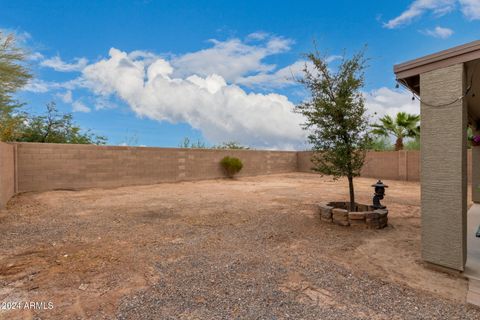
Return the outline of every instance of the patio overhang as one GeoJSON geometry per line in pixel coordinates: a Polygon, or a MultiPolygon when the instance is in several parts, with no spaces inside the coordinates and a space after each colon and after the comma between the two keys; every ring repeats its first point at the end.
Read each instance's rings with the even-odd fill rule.
{"type": "Polygon", "coordinates": [[[461,63],[467,63],[467,73],[469,65],[472,67],[472,62],[476,60],[480,59],[480,40],[479,40],[445,50],[419,58],[402,63],[394,66],[394,71],[397,80],[401,82],[411,90],[417,94],[420,94],[420,74],[461,63]]]}

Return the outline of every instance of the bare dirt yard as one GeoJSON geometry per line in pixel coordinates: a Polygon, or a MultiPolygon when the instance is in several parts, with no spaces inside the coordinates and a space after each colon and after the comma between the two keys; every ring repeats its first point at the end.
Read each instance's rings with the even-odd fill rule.
{"type": "MultiPolygon", "coordinates": [[[[389,208],[389,227],[382,230],[373,230],[343,227],[321,223],[315,205],[320,202],[347,199],[348,190],[346,180],[336,181],[313,174],[296,173],[224,180],[172,183],[147,186],[34,193],[17,195],[0,214],[0,303],[13,302],[51,302],[54,308],[43,310],[21,306],[21,310],[0,310],[0,318],[5,319],[480,319],[480,310],[464,304],[467,287],[466,279],[427,269],[420,259],[420,231],[419,184],[409,182],[386,181],[389,186],[384,202],[389,208]]],[[[373,179],[360,178],[355,181],[357,197],[360,202],[371,203],[373,179]]]]}

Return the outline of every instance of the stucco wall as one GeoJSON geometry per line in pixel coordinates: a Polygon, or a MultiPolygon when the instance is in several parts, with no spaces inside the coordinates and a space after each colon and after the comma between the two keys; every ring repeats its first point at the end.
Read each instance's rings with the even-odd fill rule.
{"type": "Polygon", "coordinates": [[[244,167],[238,176],[249,176],[273,173],[295,172],[297,168],[297,157],[296,152],[242,150],[175,149],[161,148],[125,147],[80,145],[45,144],[31,143],[18,143],[17,147],[18,169],[18,192],[60,189],[74,189],[98,187],[113,187],[131,185],[151,184],[172,181],[208,179],[224,177],[219,162],[223,157],[229,155],[238,157],[243,161],[244,167]]]}
{"type": "Polygon", "coordinates": [[[0,209],[4,207],[10,198],[14,195],[15,191],[15,177],[14,146],[6,143],[0,142],[0,209]]]}
{"type": "Polygon", "coordinates": [[[425,261],[458,270],[463,271],[466,259],[467,163],[466,135],[467,115],[465,101],[457,98],[464,94],[466,88],[465,83],[465,74],[463,63],[420,74],[421,100],[421,145],[423,146],[421,156],[421,166],[422,246],[422,256],[425,261]]]}

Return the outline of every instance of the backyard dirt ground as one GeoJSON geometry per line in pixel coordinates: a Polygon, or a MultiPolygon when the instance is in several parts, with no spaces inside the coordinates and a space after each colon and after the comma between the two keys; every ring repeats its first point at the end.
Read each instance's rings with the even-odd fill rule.
{"type": "MultiPolygon", "coordinates": [[[[343,319],[480,319],[480,310],[464,303],[467,287],[466,279],[426,268],[420,257],[420,190],[418,182],[385,181],[389,186],[384,203],[389,209],[389,226],[382,230],[373,230],[343,227],[323,223],[319,220],[316,203],[347,199],[348,191],[346,180],[337,181],[314,174],[293,173],[235,179],[172,183],[145,186],[20,194],[13,198],[5,210],[0,211],[0,303],[6,309],[6,302],[22,302],[19,310],[0,310],[0,318],[9,319],[343,319]],[[24,302],[52,302],[54,308],[44,310],[24,309],[24,302]]],[[[371,203],[373,179],[359,178],[355,182],[358,202],[371,203]]]]}

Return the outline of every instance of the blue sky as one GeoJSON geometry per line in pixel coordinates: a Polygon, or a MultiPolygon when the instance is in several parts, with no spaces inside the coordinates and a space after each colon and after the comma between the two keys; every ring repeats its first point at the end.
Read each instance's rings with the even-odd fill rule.
{"type": "Polygon", "coordinates": [[[55,100],[62,111],[71,112],[79,124],[109,138],[109,143],[154,146],[177,146],[185,136],[212,144],[233,140],[259,148],[297,149],[304,147],[305,134],[299,128],[302,118],[292,112],[293,106],[306,97],[306,93],[292,79],[292,75],[300,76],[300,69],[304,64],[302,54],[312,50],[312,39],[316,40],[318,49],[331,59],[333,69],[339,55],[353,53],[368,44],[367,55],[370,59],[365,90],[369,113],[393,114],[400,110],[418,113],[418,105],[407,92],[396,90],[392,68],[394,64],[467,42],[479,39],[480,21],[480,0],[349,1],[44,1],[0,1],[0,30],[16,33],[20,44],[30,52],[29,64],[36,78],[18,95],[32,113],[42,112],[45,102],[55,100]]]}

